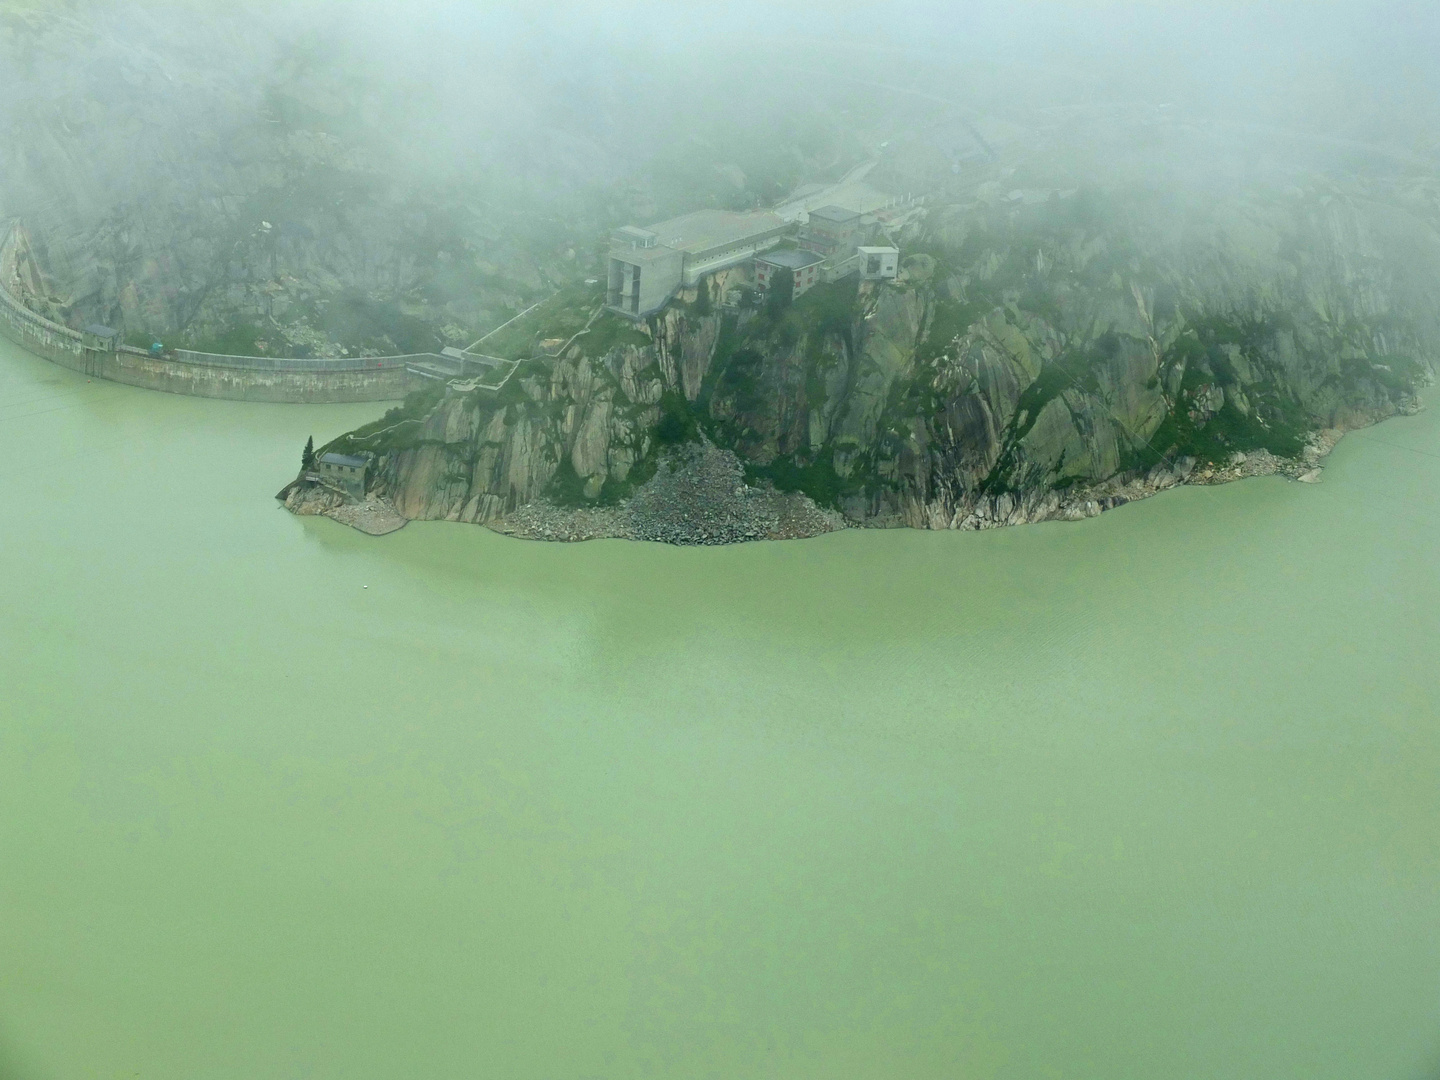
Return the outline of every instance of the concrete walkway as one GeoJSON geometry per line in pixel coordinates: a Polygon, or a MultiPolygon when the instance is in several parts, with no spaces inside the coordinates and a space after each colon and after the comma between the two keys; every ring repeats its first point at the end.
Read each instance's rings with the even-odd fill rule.
{"type": "Polygon", "coordinates": [[[861,213],[870,213],[882,208],[894,199],[893,195],[881,192],[864,183],[865,178],[879,163],[879,159],[872,159],[861,163],[850,170],[839,181],[801,195],[796,195],[774,207],[773,212],[785,220],[793,222],[817,208],[832,204],[837,204],[861,213]]]}

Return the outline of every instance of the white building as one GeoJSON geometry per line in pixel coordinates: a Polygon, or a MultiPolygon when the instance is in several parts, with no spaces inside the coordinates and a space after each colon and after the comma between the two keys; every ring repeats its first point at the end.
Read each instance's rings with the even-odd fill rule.
{"type": "Polygon", "coordinates": [[[892,246],[861,246],[856,249],[859,257],[859,268],[862,280],[871,280],[894,279],[898,273],[899,250],[892,246]]]}

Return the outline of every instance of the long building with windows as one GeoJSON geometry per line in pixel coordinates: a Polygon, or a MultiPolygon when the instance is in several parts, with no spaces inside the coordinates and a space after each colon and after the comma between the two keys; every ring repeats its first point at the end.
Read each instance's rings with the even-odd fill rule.
{"type": "Polygon", "coordinates": [[[612,232],[608,264],[607,307],[637,320],[661,309],[683,287],[692,287],[708,275],[753,260],[756,285],[765,292],[774,280],[792,281],[796,297],[815,285],[859,273],[863,280],[895,279],[898,271],[898,249],[864,246],[877,229],[877,219],[831,203],[809,210],[801,224],[769,211],[736,212],[706,209],[645,227],[627,226],[612,232]],[[780,245],[788,237],[794,242],[780,245]]]}
{"type": "Polygon", "coordinates": [[[776,245],[791,227],[789,222],[768,211],[736,212],[717,210],[703,210],[642,228],[628,226],[612,232],[608,270],[607,307],[637,319],[661,309],[680,288],[693,286],[706,275],[737,265],[776,245]]]}

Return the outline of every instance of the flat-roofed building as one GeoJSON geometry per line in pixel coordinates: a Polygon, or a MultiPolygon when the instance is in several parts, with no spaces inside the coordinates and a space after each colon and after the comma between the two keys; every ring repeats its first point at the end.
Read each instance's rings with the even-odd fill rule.
{"type": "Polygon", "coordinates": [[[877,280],[894,279],[898,273],[899,250],[892,246],[860,246],[857,250],[859,257],[859,269],[862,280],[877,280]]]}
{"type": "Polygon", "coordinates": [[[84,327],[82,331],[82,340],[84,348],[95,351],[114,352],[119,342],[120,336],[118,331],[107,326],[96,324],[92,324],[84,327]]]}
{"type": "Polygon", "coordinates": [[[755,262],[757,285],[763,289],[768,289],[778,281],[787,278],[793,282],[793,296],[798,297],[822,280],[823,257],[812,251],[793,248],[776,248],[756,257],[755,262]]]}
{"type": "Polygon", "coordinates": [[[860,268],[861,261],[858,250],[873,231],[873,221],[865,218],[858,212],[837,205],[827,205],[809,211],[807,223],[801,229],[798,237],[800,245],[824,257],[824,280],[834,281],[854,273],[860,268]]]}
{"type": "Polygon", "coordinates": [[[810,210],[806,225],[801,229],[800,240],[801,244],[821,254],[835,263],[849,258],[862,241],[864,232],[860,213],[837,206],[831,205],[810,210]]]}
{"type": "Polygon", "coordinates": [[[357,499],[363,499],[365,495],[365,479],[369,459],[359,456],[332,453],[321,454],[317,462],[317,470],[321,477],[333,485],[339,487],[357,499]]]}
{"type": "Polygon", "coordinates": [[[785,220],[767,211],[739,212],[703,210],[642,228],[627,226],[612,232],[607,287],[607,307],[637,319],[660,309],[682,287],[691,287],[708,275],[738,264],[775,245],[791,226],[785,220]]]}

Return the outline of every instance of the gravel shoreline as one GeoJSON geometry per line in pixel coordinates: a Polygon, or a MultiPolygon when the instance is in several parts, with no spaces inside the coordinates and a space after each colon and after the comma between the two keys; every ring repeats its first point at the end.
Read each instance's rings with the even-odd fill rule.
{"type": "Polygon", "coordinates": [[[679,449],[660,462],[655,475],[624,502],[611,507],[569,508],[546,502],[530,503],[489,526],[495,531],[516,537],[567,542],[601,538],[621,538],[693,546],[710,546],[757,540],[793,539],[819,535],[847,527],[840,514],[822,509],[806,496],[747,485],[742,464],[732,452],[709,446],[693,446],[679,449]]]}

